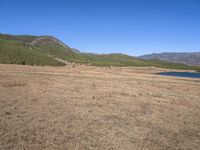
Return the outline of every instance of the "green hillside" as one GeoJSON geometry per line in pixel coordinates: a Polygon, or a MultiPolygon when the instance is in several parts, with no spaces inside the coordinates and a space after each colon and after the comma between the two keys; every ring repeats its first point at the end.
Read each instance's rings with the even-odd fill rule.
{"type": "Polygon", "coordinates": [[[116,66],[132,66],[143,67],[147,66],[151,67],[152,66],[161,68],[178,69],[192,70],[196,70],[196,71],[200,72],[200,67],[194,66],[190,66],[183,64],[177,63],[173,63],[156,60],[146,60],[140,59],[126,55],[122,54],[103,54],[99,55],[91,54],[85,54],[85,55],[91,62],[91,64],[99,66],[107,66],[111,65],[116,66]]]}
{"type": "Polygon", "coordinates": [[[184,64],[173,63],[160,61],[156,60],[145,60],[130,56],[123,54],[116,54],[118,53],[110,54],[100,54],[82,53],[76,50],[71,48],[60,41],[54,37],[50,36],[40,36],[20,35],[16,35],[0,34],[0,63],[22,64],[33,65],[41,65],[60,66],[64,65],[63,63],[58,61],[56,58],[62,59],[69,62],[87,63],[92,65],[101,66],[152,66],[164,68],[179,69],[184,69],[195,70],[200,71],[200,67],[194,66],[188,66],[184,64]]]}
{"type": "Polygon", "coordinates": [[[34,44],[34,46],[36,46],[40,52],[42,52],[48,54],[57,58],[61,58],[70,62],[86,62],[86,58],[79,52],[75,51],[60,41],[52,37],[42,37],[44,38],[40,41],[34,44]]]}
{"type": "Polygon", "coordinates": [[[29,43],[33,41],[35,39],[39,37],[39,36],[24,35],[14,35],[4,34],[0,34],[0,39],[5,40],[18,41],[24,43],[29,43]]]}
{"type": "Polygon", "coordinates": [[[21,43],[16,41],[6,40],[0,40],[0,63],[16,64],[31,65],[38,65],[42,66],[46,65],[55,66],[63,66],[64,64],[60,62],[59,62],[53,58],[48,56],[45,54],[40,52],[26,44],[21,43]]]}

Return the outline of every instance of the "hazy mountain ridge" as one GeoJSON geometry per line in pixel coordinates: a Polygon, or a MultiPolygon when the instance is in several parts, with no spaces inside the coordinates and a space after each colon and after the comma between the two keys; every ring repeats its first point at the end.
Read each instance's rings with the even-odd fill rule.
{"type": "Polygon", "coordinates": [[[155,53],[141,56],[138,58],[147,59],[156,59],[164,61],[180,63],[182,63],[190,65],[200,65],[200,52],[190,52],[192,53],[188,52],[182,53],[176,52],[172,53],[167,52],[163,53],[155,53]]]}

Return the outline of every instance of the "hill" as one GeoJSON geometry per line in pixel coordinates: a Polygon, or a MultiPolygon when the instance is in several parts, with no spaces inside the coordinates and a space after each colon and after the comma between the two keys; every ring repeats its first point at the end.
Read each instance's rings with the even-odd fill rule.
{"type": "Polygon", "coordinates": [[[0,63],[22,64],[35,65],[40,65],[61,66],[65,65],[64,61],[80,63],[86,63],[91,65],[102,66],[152,66],[164,68],[179,69],[200,70],[199,67],[192,66],[188,66],[184,64],[167,62],[163,62],[158,60],[145,60],[131,56],[126,55],[117,53],[109,54],[100,54],[82,53],[76,49],[70,47],[62,42],[56,38],[51,36],[43,36],[21,35],[16,35],[0,34],[0,63]]]}
{"type": "Polygon", "coordinates": [[[141,56],[138,58],[147,59],[154,59],[166,61],[178,63],[182,63],[190,65],[200,65],[200,52],[186,53],[168,53],[164,52],[166,53],[157,53],[146,55],[141,56]]]}
{"type": "MultiPolygon", "coordinates": [[[[31,53],[29,50],[31,49],[32,51],[39,52],[42,57],[44,57],[44,55],[53,61],[56,61],[58,65],[63,64],[54,58],[58,58],[63,59],[70,61],[75,61],[77,62],[83,60],[83,58],[81,54],[79,52],[72,49],[68,46],[63,43],[57,39],[51,36],[39,36],[19,35],[12,35],[0,34],[0,40],[3,45],[0,46],[1,51],[15,51],[13,50],[18,49],[18,53],[23,53],[25,51],[26,54],[31,53]],[[16,44],[13,43],[18,43],[18,45],[16,44]]],[[[11,57],[10,59],[13,59],[13,57],[12,57],[9,52],[8,55],[5,57],[11,57]]],[[[10,63],[6,61],[2,61],[2,58],[0,58],[0,62],[1,62],[10,63]]],[[[38,62],[37,65],[40,65],[40,62],[38,62]]],[[[46,65],[52,65],[50,64],[46,63],[48,64],[46,65]]],[[[30,58],[32,55],[30,54],[30,58]]],[[[4,53],[5,56],[5,52],[4,53]]]]}
{"type": "Polygon", "coordinates": [[[45,54],[39,51],[34,47],[31,47],[30,45],[16,41],[6,40],[0,40],[0,63],[16,64],[29,65],[39,65],[41,66],[45,65],[56,66],[60,66],[64,65],[64,64],[45,54]]]}

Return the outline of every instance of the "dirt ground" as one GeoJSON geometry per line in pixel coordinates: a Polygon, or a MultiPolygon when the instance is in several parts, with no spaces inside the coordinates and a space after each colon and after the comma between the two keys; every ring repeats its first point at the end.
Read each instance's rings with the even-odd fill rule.
{"type": "Polygon", "coordinates": [[[16,65],[6,65],[0,64],[0,150],[66,150],[200,150],[200,79],[169,77],[151,74],[167,70],[154,68],[118,68],[83,66],[49,67],[22,66],[16,65]]]}

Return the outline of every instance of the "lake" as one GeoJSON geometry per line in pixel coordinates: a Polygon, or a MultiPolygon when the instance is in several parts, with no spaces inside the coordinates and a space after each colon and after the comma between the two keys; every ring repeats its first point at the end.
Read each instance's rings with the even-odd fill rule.
{"type": "Polygon", "coordinates": [[[185,77],[194,78],[200,78],[200,73],[186,72],[162,72],[157,74],[168,76],[185,77]]]}

